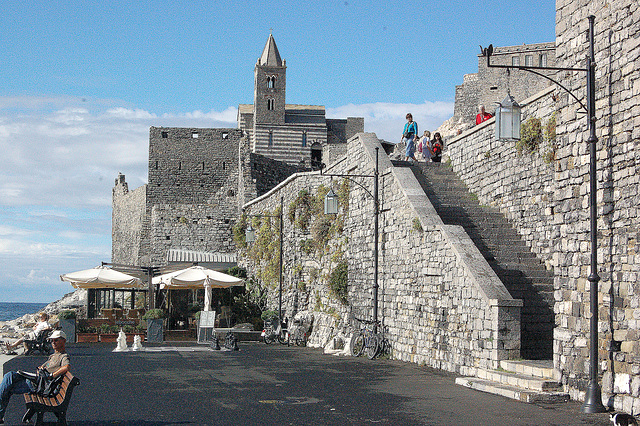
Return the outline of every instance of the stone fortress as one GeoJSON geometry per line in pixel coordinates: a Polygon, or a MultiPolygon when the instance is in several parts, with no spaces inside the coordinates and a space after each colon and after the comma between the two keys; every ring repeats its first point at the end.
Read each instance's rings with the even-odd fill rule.
{"type": "MultiPolygon", "coordinates": [[[[477,72],[456,89],[456,119],[462,123],[462,133],[445,141],[445,154],[452,169],[482,209],[491,209],[508,220],[526,246],[552,275],[552,312],[551,355],[543,361],[521,360],[522,319],[527,304],[510,293],[463,227],[445,222],[424,189],[430,185],[420,169],[391,161],[376,135],[368,133],[347,134],[348,122],[344,123],[347,150],[333,157],[322,152],[330,173],[372,175],[377,147],[380,155],[380,313],[393,358],[467,375],[460,383],[527,401],[569,397],[584,401],[589,375],[589,218],[588,209],[589,163],[586,120],[573,99],[558,87],[543,80],[534,88],[518,82],[532,81],[524,71],[487,70],[482,57],[477,72]],[[489,107],[506,96],[507,87],[523,108],[523,119],[556,120],[555,135],[545,156],[539,151],[520,153],[514,144],[495,141],[495,119],[469,128],[479,102],[489,107]],[[538,393],[535,386],[553,390],[538,393]]],[[[285,62],[263,53],[255,68],[265,72],[267,90],[260,93],[258,73],[253,106],[240,106],[237,129],[152,129],[150,144],[175,144],[175,151],[159,155],[150,150],[149,185],[129,193],[123,176],[118,177],[114,191],[114,260],[134,258],[141,263],[167,261],[167,251],[188,247],[200,252],[235,250],[209,236],[237,220],[240,206],[248,215],[275,211],[283,199],[286,206],[294,205],[302,192],[317,194],[319,187],[339,184],[314,172],[299,172],[300,160],[311,157],[316,131],[308,124],[305,149],[296,150],[291,157],[267,158],[284,122],[321,115],[316,108],[293,107],[277,118],[261,118],[277,109],[276,89],[281,88],[285,62]],[[228,148],[228,157],[182,157],[180,148],[209,139],[228,148]],[[171,200],[170,191],[180,192],[186,181],[186,164],[205,170],[215,161],[229,176],[212,177],[198,172],[188,194],[171,200]],[[166,203],[161,190],[153,196],[150,186],[168,185],[166,203]],[[259,92],[266,102],[266,112],[256,112],[259,92]],[[253,121],[270,120],[262,127],[253,121]],[[223,201],[228,210],[216,210],[223,201]],[[146,259],[140,253],[157,253],[146,259]]],[[[638,142],[640,135],[640,10],[629,0],[602,3],[583,0],[556,1],[556,42],[496,49],[495,59],[512,63],[568,67],[582,66],[586,53],[587,16],[595,14],[598,186],[599,341],[599,375],[604,405],[629,413],[640,414],[640,304],[637,211],[639,197],[638,142]]],[[[315,227],[301,229],[286,217],[283,224],[284,264],[283,308],[287,316],[303,311],[314,312],[312,346],[326,346],[347,333],[353,316],[368,317],[372,305],[373,257],[372,202],[365,190],[372,182],[361,177],[362,188],[355,184],[348,187],[348,210],[342,210],[343,235],[327,243],[327,251],[320,258],[309,251],[315,227]],[[342,303],[325,281],[343,259],[348,265],[347,304],[342,303]]],[[[562,72],[552,76],[583,99],[586,87],[584,74],[562,72]]],[[[238,262],[255,272],[264,266],[240,250],[238,262]]],[[[298,126],[292,139],[302,147],[304,131],[298,126]]],[[[277,307],[278,291],[272,287],[269,295],[270,307],[277,307]]],[[[330,127],[327,123],[326,147],[332,144],[330,127]]]]}
{"type": "Polygon", "coordinates": [[[261,195],[296,171],[307,170],[322,162],[330,162],[346,153],[346,139],[364,130],[364,118],[326,119],[324,106],[286,104],[286,61],[282,60],[273,36],[269,35],[265,48],[255,67],[254,104],[238,106],[238,129],[169,128],[151,127],[149,138],[148,183],[130,192],[123,173],[118,176],[113,189],[112,238],[112,263],[140,266],[161,266],[170,261],[201,262],[220,265],[235,264],[236,247],[232,241],[232,229],[241,206],[247,201],[261,195]]]}
{"type": "MultiPolygon", "coordinates": [[[[475,126],[475,119],[479,105],[485,105],[486,111],[494,114],[497,104],[503,100],[509,92],[515,99],[527,99],[552,84],[549,80],[529,73],[517,71],[507,71],[503,69],[489,68],[485,57],[478,55],[478,72],[464,75],[462,84],[457,86],[455,92],[454,115],[438,129],[445,139],[455,136],[457,132],[467,130],[475,126]]],[[[555,54],[555,43],[540,43],[501,47],[495,47],[491,60],[492,64],[552,67],[556,65],[555,54]]],[[[540,71],[546,75],[553,76],[554,72],[540,71]]]]}

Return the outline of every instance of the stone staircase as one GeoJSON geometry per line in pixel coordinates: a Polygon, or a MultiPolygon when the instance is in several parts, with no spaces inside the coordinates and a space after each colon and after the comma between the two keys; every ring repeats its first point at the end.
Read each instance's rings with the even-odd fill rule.
{"type": "Polygon", "coordinates": [[[569,400],[569,395],[563,392],[562,385],[554,378],[552,361],[512,361],[502,360],[500,364],[500,370],[478,370],[477,377],[460,377],[455,380],[457,384],[481,391],[495,394],[528,403],[548,403],[565,402],[569,400]]]}
{"type": "Polygon", "coordinates": [[[462,226],[510,293],[513,298],[524,300],[521,315],[521,355],[523,359],[537,360],[552,359],[553,351],[553,331],[555,324],[553,309],[554,300],[553,291],[553,275],[529,249],[518,233],[497,209],[480,205],[476,197],[471,194],[466,186],[447,165],[439,163],[419,163],[413,167],[408,162],[394,161],[395,167],[410,167],[422,187],[444,223],[462,226]]]}
{"type": "Polygon", "coordinates": [[[521,351],[522,361],[501,361],[499,370],[478,369],[475,377],[461,377],[456,379],[456,384],[529,403],[565,402],[569,400],[569,395],[563,392],[563,385],[554,378],[553,361],[553,331],[555,324],[554,314],[553,275],[529,249],[518,233],[497,209],[479,205],[477,198],[445,163],[419,163],[415,165],[400,161],[392,161],[396,167],[410,167],[412,171],[439,215],[445,224],[459,225],[463,227],[512,296],[523,301],[521,316],[521,351]]]}

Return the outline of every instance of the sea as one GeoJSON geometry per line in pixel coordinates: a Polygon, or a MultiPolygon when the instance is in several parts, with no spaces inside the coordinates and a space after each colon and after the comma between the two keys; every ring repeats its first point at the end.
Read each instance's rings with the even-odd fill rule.
{"type": "Polygon", "coordinates": [[[36,313],[45,307],[48,303],[18,303],[0,302],[0,321],[9,321],[21,317],[26,314],[32,314],[36,313]]]}

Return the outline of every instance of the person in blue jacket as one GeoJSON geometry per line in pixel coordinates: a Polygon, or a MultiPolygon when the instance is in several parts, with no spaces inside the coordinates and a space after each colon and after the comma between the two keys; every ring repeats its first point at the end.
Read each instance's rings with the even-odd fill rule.
{"type": "Polygon", "coordinates": [[[405,161],[409,161],[410,158],[413,162],[417,162],[414,156],[418,131],[418,127],[417,123],[413,121],[412,113],[407,113],[406,117],[407,121],[404,127],[402,138],[402,142],[406,143],[405,154],[405,161]]]}

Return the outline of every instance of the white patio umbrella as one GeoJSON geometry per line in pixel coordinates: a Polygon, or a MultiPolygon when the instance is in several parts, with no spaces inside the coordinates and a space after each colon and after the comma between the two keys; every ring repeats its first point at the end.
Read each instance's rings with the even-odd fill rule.
{"type": "Polygon", "coordinates": [[[226,288],[234,286],[240,286],[244,284],[244,280],[224,273],[199,266],[193,266],[188,268],[154,277],[152,280],[154,284],[160,284],[160,289],[196,289],[205,288],[205,303],[204,310],[209,312],[211,304],[211,288],[226,288]]]}
{"type": "Polygon", "coordinates": [[[145,286],[139,278],[120,272],[104,266],[97,266],[97,267],[85,270],[64,274],[60,276],[61,280],[68,282],[75,288],[82,288],[84,289],[93,288],[130,289],[143,289],[145,286]]]}

